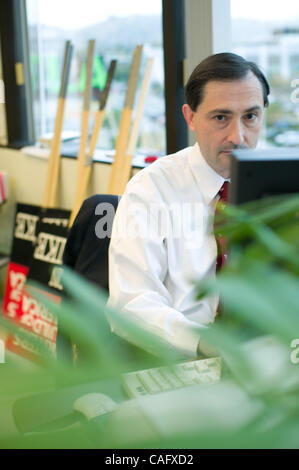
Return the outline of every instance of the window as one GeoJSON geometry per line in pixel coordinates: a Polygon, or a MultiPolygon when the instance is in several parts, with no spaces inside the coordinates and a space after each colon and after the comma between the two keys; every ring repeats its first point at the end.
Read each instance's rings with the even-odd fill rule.
{"type": "Polygon", "coordinates": [[[251,0],[250,4],[244,1],[236,0],[231,0],[232,28],[232,51],[250,60],[254,60],[261,68],[269,80],[271,89],[270,105],[266,112],[265,127],[261,143],[265,146],[299,146],[299,107],[294,92],[294,80],[299,79],[299,59],[298,55],[299,45],[299,4],[297,0],[284,0],[283,4],[269,0],[251,0]]]}
{"type": "MultiPolygon", "coordinates": [[[[165,126],[164,75],[163,59],[162,0],[151,0],[151,2],[112,0],[105,2],[92,0],[26,0],[27,10],[31,78],[36,141],[42,135],[53,132],[65,41],[69,39],[75,44],[67,96],[64,123],[64,130],[69,131],[75,135],[80,133],[80,121],[83,99],[85,65],[88,39],[96,39],[91,110],[96,112],[100,93],[103,89],[110,60],[117,59],[118,63],[106,108],[104,121],[98,141],[98,147],[104,149],[113,149],[118,132],[119,121],[124,101],[129,69],[133,50],[137,44],[144,44],[142,67],[140,77],[141,81],[147,57],[154,57],[154,63],[151,75],[151,83],[144,110],[138,143],[138,152],[146,153],[164,154],[166,145],[165,126]]],[[[94,120],[90,119],[90,131],[94,120]]]]}

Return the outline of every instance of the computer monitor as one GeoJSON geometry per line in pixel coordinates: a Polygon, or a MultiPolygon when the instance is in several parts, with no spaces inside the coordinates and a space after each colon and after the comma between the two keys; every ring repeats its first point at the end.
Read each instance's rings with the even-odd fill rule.
{"type": "Polygon", "coordinates": [[[229,202],[236,205],[263,198],[268,196],[272,196],[299,192],[299,148],[275,148],[273,149],[259,149],[234,150],[231,155],[231,182],[229,190],[229,202]]]}

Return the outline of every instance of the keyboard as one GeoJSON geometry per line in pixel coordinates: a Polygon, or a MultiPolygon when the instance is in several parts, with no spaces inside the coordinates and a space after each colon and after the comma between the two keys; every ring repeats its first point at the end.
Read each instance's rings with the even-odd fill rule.
{"type": "Polygon", "coordinates": [[[122,375],[122,384],[125,391],[129,397],[136,398],[141,396],[150,395],[194,385],[206,383],[213,383],[220,380],[221,370],[221,359],[218,357],[185,362],[177,364],[128,373],[122,375]]]}

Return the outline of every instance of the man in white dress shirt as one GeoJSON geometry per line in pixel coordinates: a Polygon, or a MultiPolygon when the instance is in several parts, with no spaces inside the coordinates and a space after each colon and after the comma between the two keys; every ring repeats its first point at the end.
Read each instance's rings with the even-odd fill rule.
{"type": "MultiPolygon", "coordinates": [[[[140,172],[131,179],[120,201],[113,224],[109,255],[109,283],[110,293],[109,304],[118,307],[124,315],[143,329],[152,333],[164,344],[175,350],[183,358],[195,358],[201,353],[214,354],[200,338],[202,329],[214,321],[219,300],[217,296],[196,300],[194,282],[207,276],[214,277],[217,253],[216,241],[213,232],[213,217],[220,188],[229,177],[230,153],[235,148],[255,148],[262,126],[264,109],[268,104],[269,86],[265,77],[255,64],[231,53],[212,55],[198,65],[192,73],[186,86],[186,103],[182,109],[186,122],[196,138],[196,145],[160,159],[140,172]]],[[[138,346],[143,347],[142,341],[110,318],[112,331],[138,346]]]]}

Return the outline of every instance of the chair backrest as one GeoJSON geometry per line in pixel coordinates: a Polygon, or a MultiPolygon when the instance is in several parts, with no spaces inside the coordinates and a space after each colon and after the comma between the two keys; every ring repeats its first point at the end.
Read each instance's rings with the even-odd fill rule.
{"type": "Polygon", "coordinates": [[[112,195],[94,195],[84,201],[75,219],[69,234],[65,248],[63,259],[64,264],[104,289],[108,290],[108,252],[110,241],[113,220],[120,196],[112,195]]]}
{"type": "MultiPolygon", "coordinates": [[[[63,263],[103,289],[109,291],[108,272],[108,253],[113,220],[120,196],[111,195],[94,195],[84,201],[75,219],[68,236],[63,257],[63,263]]],[[[57,359],[69,360],[72,363],[74,359],[74,345],[71,338],[65,336],[61,331],[59,317],[58,320],[58,328],[56,340],[56,353],[57,359]]],[[[56,386],[64,386],[62,382],[56,386]]]]}

